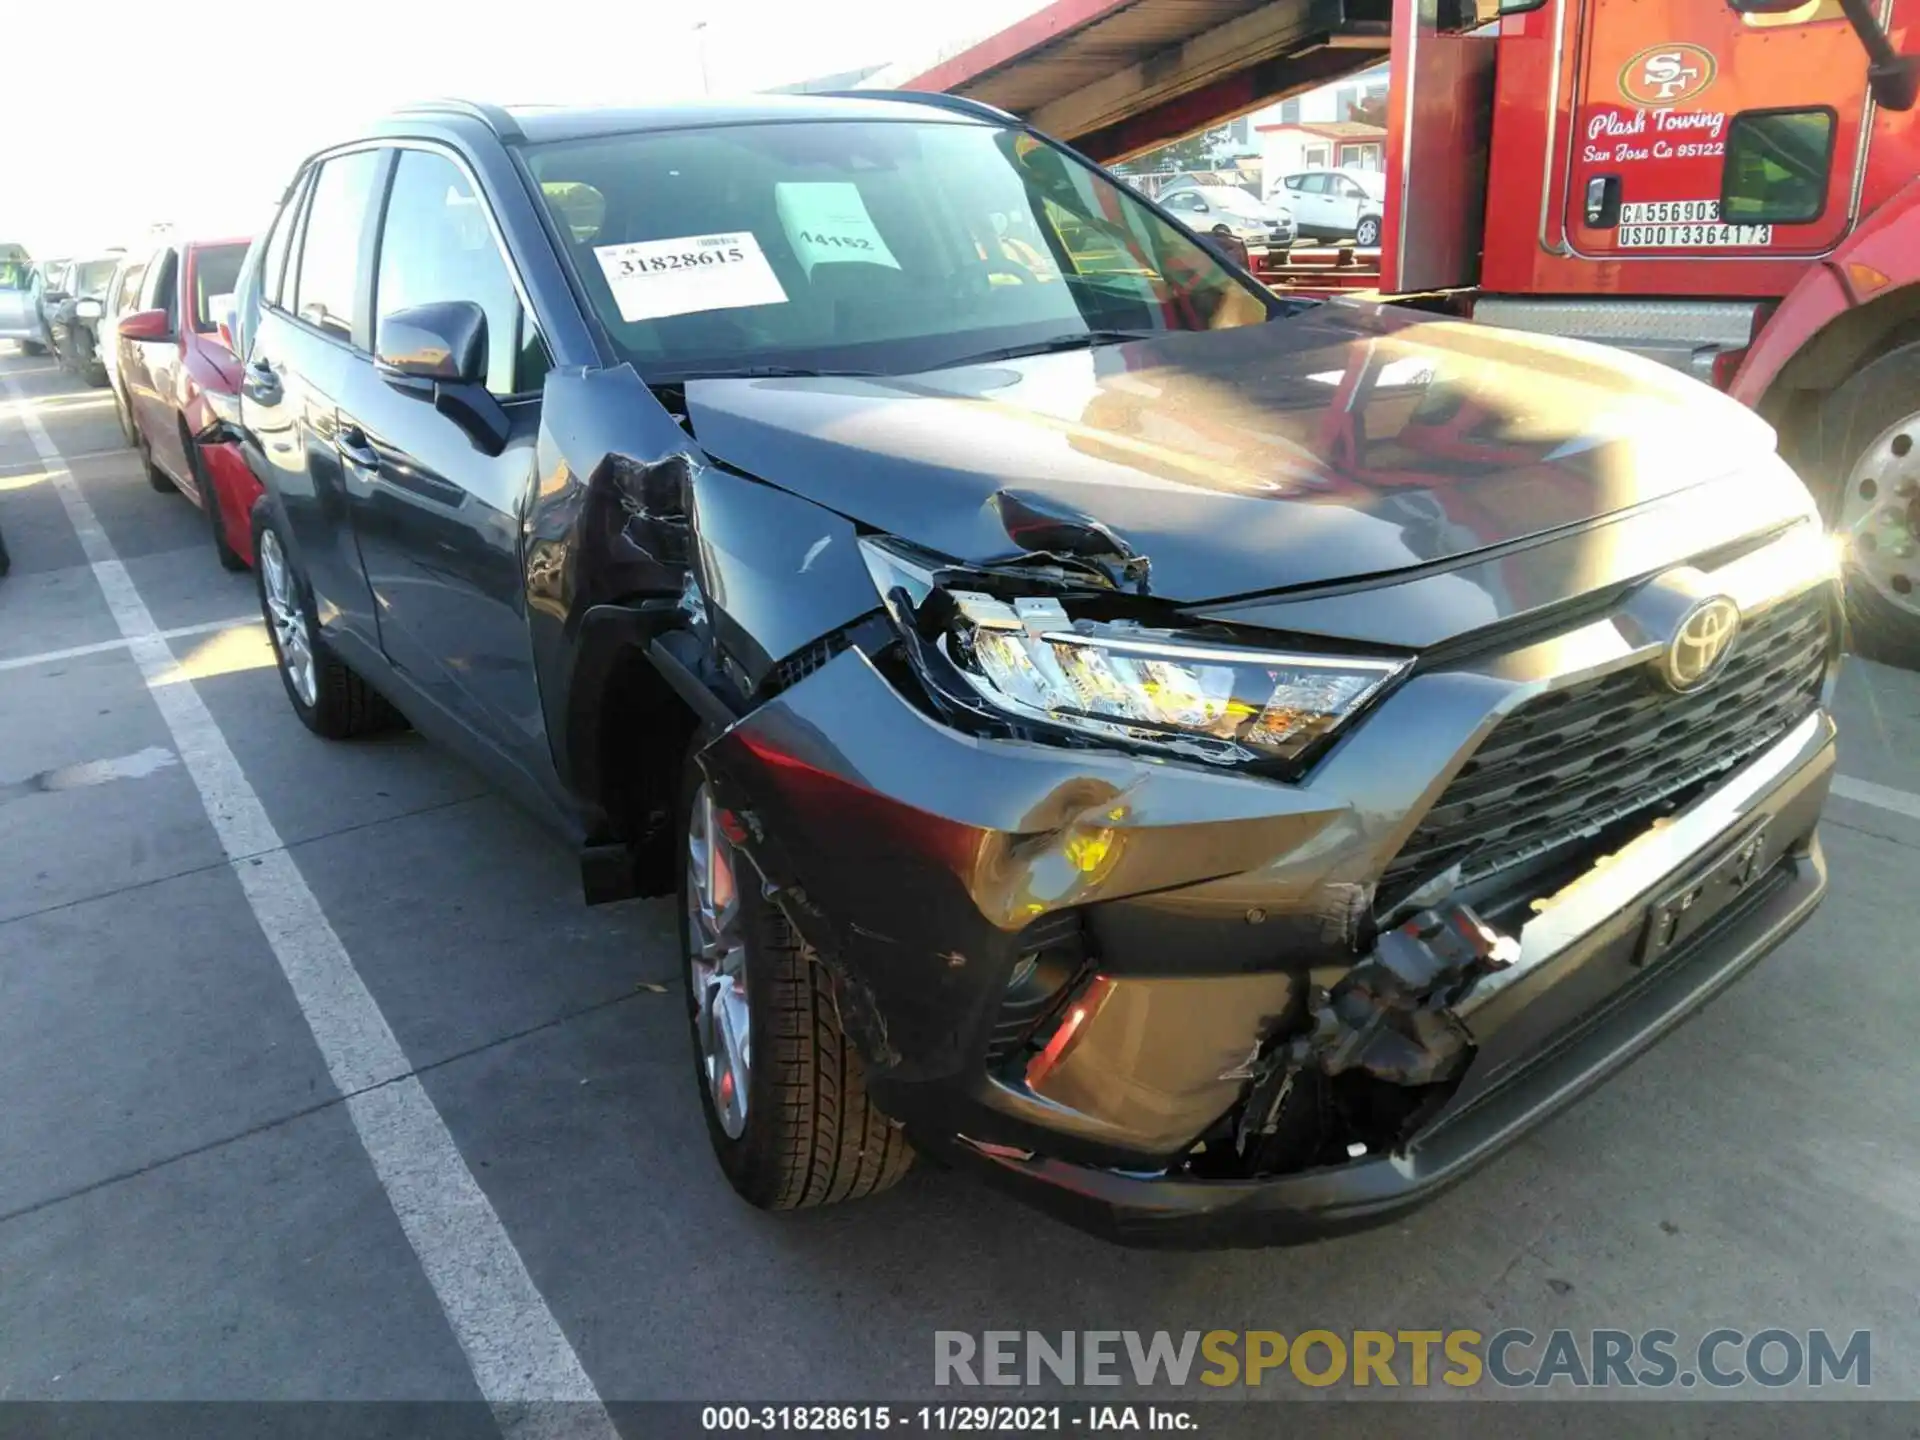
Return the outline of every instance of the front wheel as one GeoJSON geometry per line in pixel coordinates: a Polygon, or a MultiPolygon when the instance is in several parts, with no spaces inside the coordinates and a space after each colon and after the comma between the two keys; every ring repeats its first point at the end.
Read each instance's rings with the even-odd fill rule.
{"type": "Polygon", "coordinates": [[[333,654],[319,633],[309,588],[293,564],[268,506],[255,507],[253,526],[257,585],[270,639],[284,687],[300,721],[314,733],[328,739],[344,739],[398,727],[402,720],[390,704],[333,654]]]}
{"type": "Polygon", "coordinates": [[[1356,227],[1355,238],[1356,246],[1360,248],[1373,248],[1379,246],[1381,233],[1381,223],[1380,218],[1369,216],[1361,219],[1356,227]]]}
{"type": "Polygon", "coordinates": [[[1891,351],[1856,374],[1830,396],[1820,410],[1811,453],[1810,480],[1817,486],[1830,527],[1844,542],[1842,564],[1852,645],[1858,655],[1920,670],[1920,343],[1891,351]]]}
{"type": "Polygon", "coordinates": [[[47,347],[43,342],[36,340],[22,339],[17,342],[21,351],[25,354],[32,356],[43,355],[47,353],[47,347]]]}
{"type": "Polygon", "coordinates": [[[715,1155],[733,1188],[751,1204],[770,1211],[803,1208],[871,1195],[894,1184],[911,1166],[913,1153],[900,1129],[879,1112],[866,1095],[863,1061],[843,1029],[828,969],[765,895],[755,864],[729,839],[730,817],[715,802],[693,758],[702,740],[688,754],[682,789],[681,937],[688,968],[688,1011],[697,1083],[715,1155]]]}

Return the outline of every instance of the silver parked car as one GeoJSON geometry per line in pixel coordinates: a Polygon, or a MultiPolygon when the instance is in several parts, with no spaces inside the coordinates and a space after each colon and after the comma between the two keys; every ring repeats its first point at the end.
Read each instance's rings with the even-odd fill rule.
{"type": "Polygon", "coordinates": [[[35,268],[25,247],[17,244],[0,242],[0,339],[12,340],[28,353],[40,353],[43,348],[41,327],[34,292],[35,268]]]}

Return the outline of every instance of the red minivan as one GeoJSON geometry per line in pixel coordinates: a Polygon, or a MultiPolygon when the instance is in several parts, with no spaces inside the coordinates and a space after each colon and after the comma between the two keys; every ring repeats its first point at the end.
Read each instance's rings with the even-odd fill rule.
{"type": "Polygon", "coordinates": [[[122,318],[118,328],[119,364],[134,435],[151,485],[162,493],[178,489],[206,511],[220,563],[229,570],[245,570],[252,562],[250,511],[261,490],[234,441],[242,366],[223,327],[249,240],[177,242],[162,247],[149,262],[136,310],[122,318]]]}

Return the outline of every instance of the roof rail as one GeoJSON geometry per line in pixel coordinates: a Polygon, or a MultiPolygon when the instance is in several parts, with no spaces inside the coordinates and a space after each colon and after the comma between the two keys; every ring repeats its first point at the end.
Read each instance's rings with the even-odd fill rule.
{"type": "Polygon", "coordinates": [[[949,93],[895,89],[868,89],[815,92],[827,98],[870,99],[923,104],[1002,123],[1024,124],[1020,117],[981,101],[949,93]]]}
{"type": "Polygon", "coordinates": [[[453,115],[476,120],[487,126],[504,142],[524,141],[525,136],[516,120],[502,106],[452,97],[442,97],[401,106],[391,113],[397,117],[433,115],[453,115]]]}

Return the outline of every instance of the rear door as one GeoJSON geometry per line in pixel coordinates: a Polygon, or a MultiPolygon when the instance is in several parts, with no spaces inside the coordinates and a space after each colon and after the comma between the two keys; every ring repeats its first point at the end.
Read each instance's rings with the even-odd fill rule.
{"type": "Polygon", "coordinates": [[[1860,47],[1836,0],[1817,0],[1783,15],[1742,15],[1716,0],[1582,0],[1578,92],[1569,161],[1566,232],[1575,253],[1594,258],[1801,256],[1829,252],[1851,229],[1865,114],[1860,47]]]}
{"type": "Polygon", "coordinates": [[[153,450],[154,458],[167,473],[177,477],[185,471],[181,459],[173,457],[164,433],[173,430],[169,386],[178,362],[177,252],[171,247],[163,247],[153,255],[146,267],[136,305],[138,310],[158,310],[169,315],[168,338],[155,341],[126,341],[121,348],[122,374],[130,412],[138,431],[153,450]]]}
{"type": "Polygon", "coordinates": [[[444,301],[473,301],[486,315],[490,357],[486,387],[510,417],[511,436],[501,454],[489,457],[426,396],[391,386],[370,367],[357,367],[339,401],[340,437],[355,532],[380,616],[382,642],[389,659],[470,727],[525,762],[544,753],[543,721],[532,661],[520,548],[522,519],[533,487],[545,355],[525,313],[509,259],[497,241],[486,198],[465,164],[450,152],[421,143],[399,148],[381,230],[374,303],[374,350],[388,316],[413,307],[444,301]]]}
{"type": "Polygon", "coordinates": [[[1318,234],[1327,230],[1330,224],[1327,213],[1328,199],[1325,193],[1325,176],[1317,172],[1291,178],[1288,182],[1297,224],[1318,234]]]}
{"type": "Polygon", "coordinates": [[[377,655],[379,628],[349,519],[351,484],[339,447],[338,404],[357,371],[371,371],[370,260],[375,204],[388,156],[378,148],[360,148],[329,155],[310,174],[297,216],[282,210],[265,261],[259,323],[242,381],[242,415],[255,467],[277,500],[297,562],[313,588],[316,612],[329,639],[350,638],[377,655]]]}

